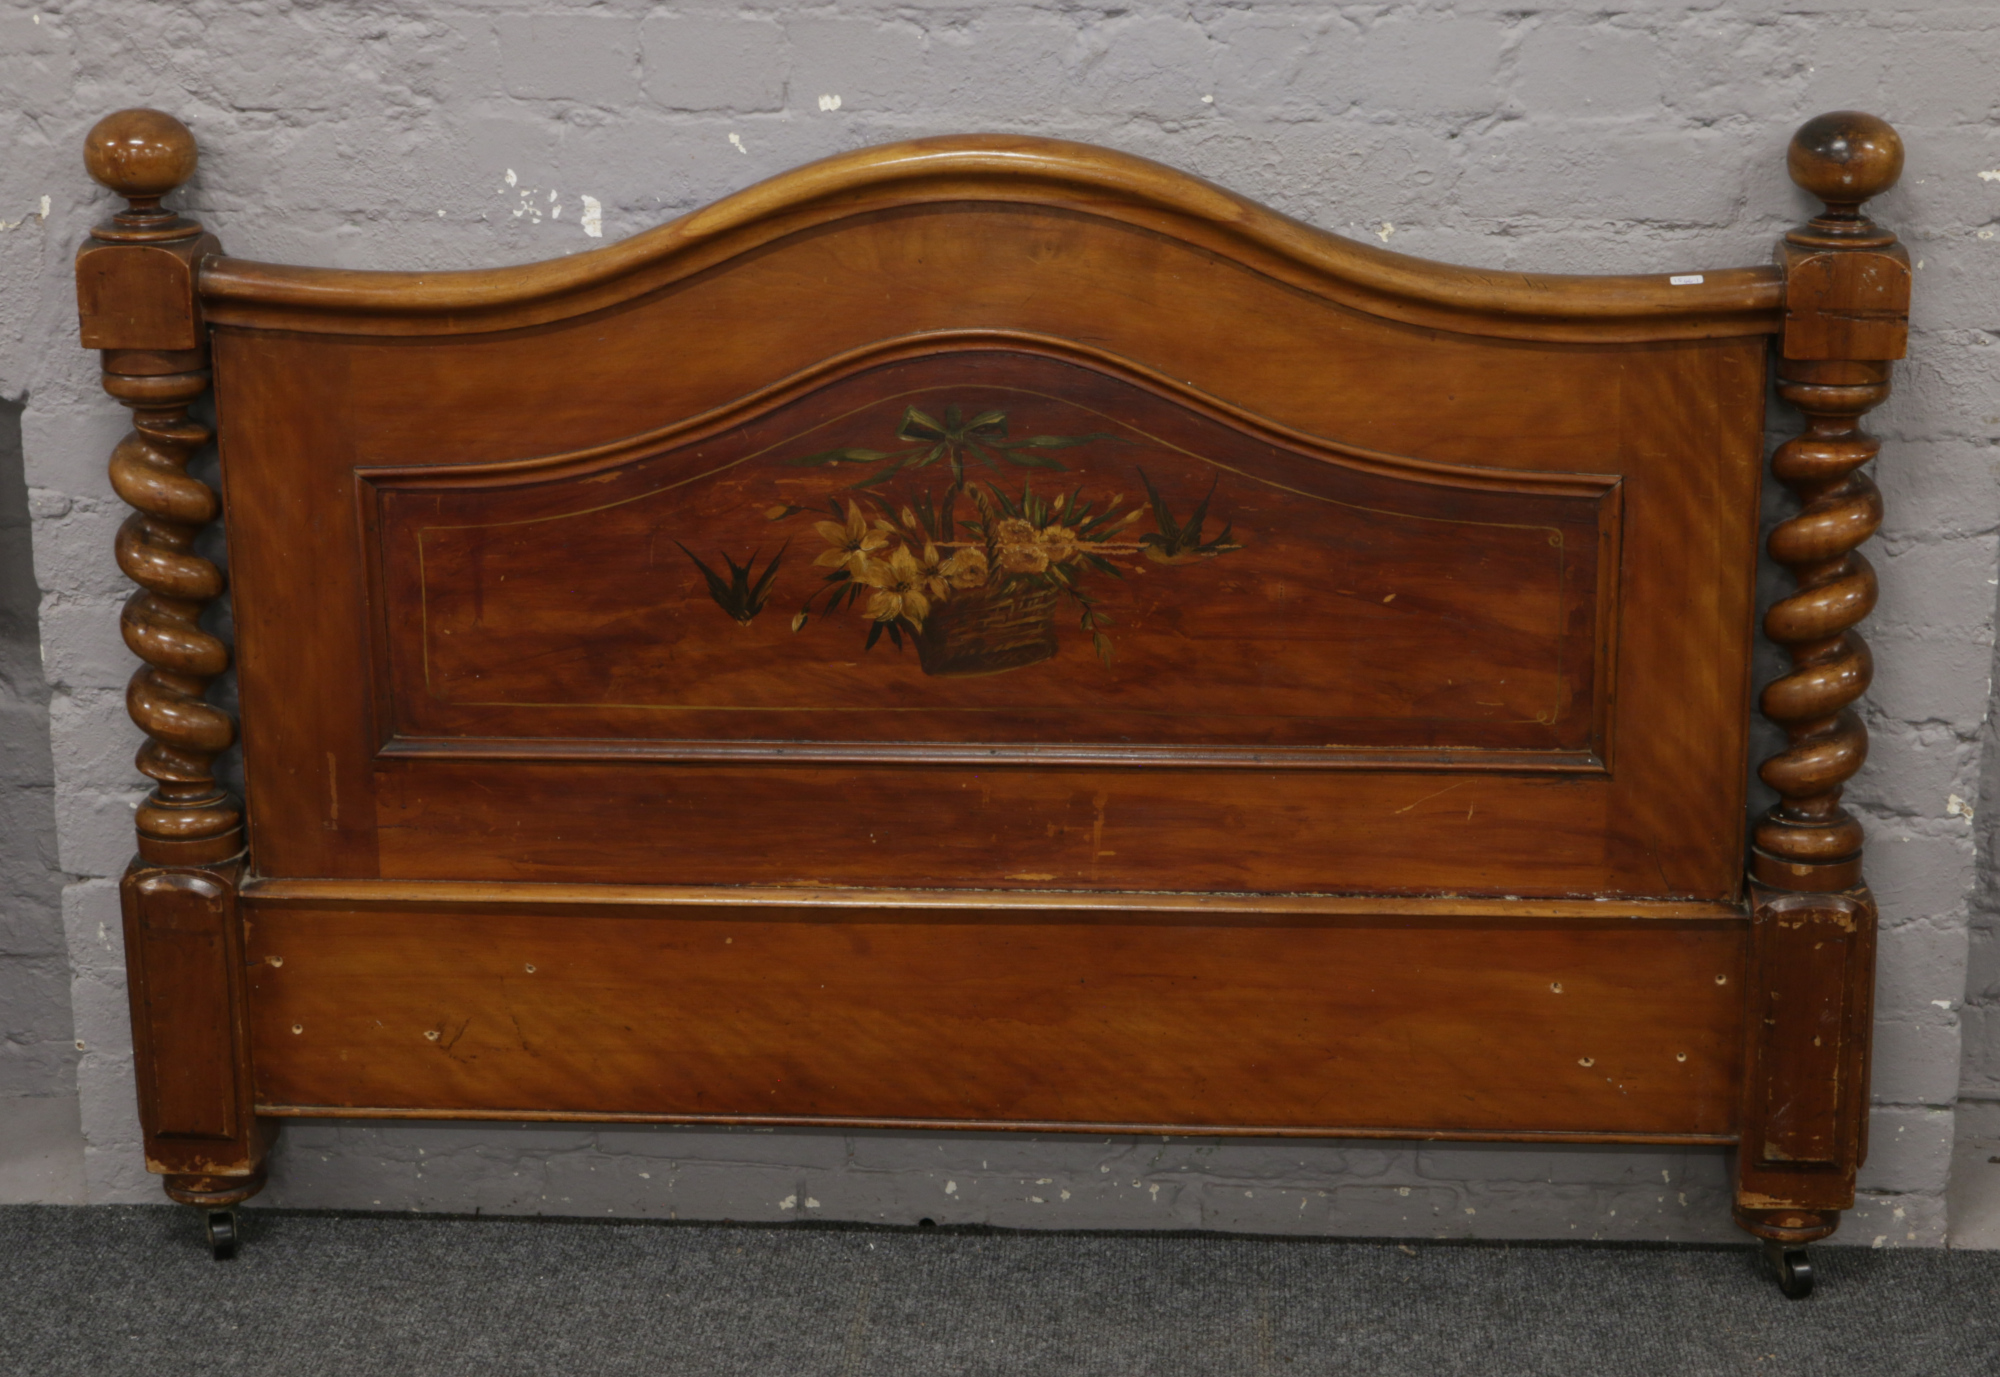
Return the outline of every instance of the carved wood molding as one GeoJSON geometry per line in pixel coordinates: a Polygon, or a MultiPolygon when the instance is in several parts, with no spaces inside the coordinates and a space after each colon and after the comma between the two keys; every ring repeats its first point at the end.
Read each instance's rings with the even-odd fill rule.
{"type": "Polygon", "coordinates": [[[1867,758],[1868,732],[1851,706],[1869,686],[1873,665],[1867,645],[1854,629],[1873,608],[1878,590],[1873,569],[1857,551],[1883,519],[1880,493],[1861,468],[1876,456],[1880,443],[1860,429],[1859,418],[1889,396],[1890,361],[1905,353],[1910,279],[1908,257],[1894,237],[1859,213],[1862,202],[1893,187],[1904,161],[1900,139],[1886,122],[1857,112],[1838,112],[1810,120],[1794,137],[1788,162],[1794,181],[1826,202],[1825,213],[1785,237],[1777,256],[1787,275],[1787,305],[1778,390],[1805,415],[1805,430],[1775,451],[1771,470],[1800,500],[1800,510],[1773,530],[1768,550],[1797,580],[1797,591],[1769,609],[1765,633],[1792,654],[1792,670],[1765,688],[1760,707],[1791,737],[1787,748],[1763,762],[1759,774],[1782,798],[1756,825],[1750,872],[1761,883],[1790,890],[1835,891],[1860,886],[1862,829],[1841,803],[1842,787],[1867,758]]]}
{"type": "Polygon", "coordinates": [[[243,850],[240,805],[213,777],[213,760],[235,740],[230,715],[204,700],[206,689],[229,665],[227,646],[199,624],[203,609],[224,590],[222,571],[192,550],[195,539],[220,512],[216,493],[186,472],[190,459],[213,438],[210,429],[188,413],[210,384],[206,334],[194,288],[198,263],[220,247],[199,225],[160,207],[159,200],[191,176],[197,159],[193,137],[179,122],[157,112],[131,109],[109,116],[90,132],[85,163],[94,179],[129,199],[128,207],[97,227],[76,260],[82,344],[102,350],[104,388],[133,411],[134,430],[116,447],[109,466],[113,488],[135,511],[117,533],[116,554],[121,569],[141,588],[124,606],[121,621],[125,642],[144,663],[127,687],[128,711],[147,736],[136,765],[156,785],[137,813],[138,849],[145,862],[196,866],[226,860],[243,850]]]}
{"type": "Polygon", "coordinates": [[[615,307],[793,236],[890,215],[1008,213],[1042,207],[1179,241],[1293,287],[1385,319],[1497,338],[1604,342],[1707,338],[1777,331],[1781,276],[1768,267],[1603,276],[1523,273],[1440,264],[1354,241],[1293,220],[1196,177],[1145,159],[1080,143],[1017,135],[970,135],[923,139],[856,150],[785,172],[692,214],[598,249],[536,264],[450,272],[333,270],[218,257],[202,268],[201,290],[212,318],[221,325],[334,334],[449,335],[522,328],[615,307]]]}

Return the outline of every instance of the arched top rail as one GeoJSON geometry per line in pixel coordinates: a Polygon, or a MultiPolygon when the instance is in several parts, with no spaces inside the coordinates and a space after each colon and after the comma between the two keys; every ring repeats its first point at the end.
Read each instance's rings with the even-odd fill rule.
{"type": "Polygon", "coordinates": [[[1353,241],[1295,220],[1199,178],[1133,155],[1073,142],[1025,136],[968,135],[894,143],[842,154],[791,170],[629,239],[581,254],[512,267],[443,272],[389,272],[299,267],[218,256],[204,261],[200,293],[211,323],[339,334],[440,335],[480,333],[544,324],[619,305],[784,239],[862,217],[986,206],[1032,206],[1107,221],[1176,240],[1304,291],[1376,317],[1473,335],[1530,340],[1621,342],[1775,333],[1782,327],[1783,278],[1774,266],[1611,276],[1525,273],[1446,265],[1353,241]]]}

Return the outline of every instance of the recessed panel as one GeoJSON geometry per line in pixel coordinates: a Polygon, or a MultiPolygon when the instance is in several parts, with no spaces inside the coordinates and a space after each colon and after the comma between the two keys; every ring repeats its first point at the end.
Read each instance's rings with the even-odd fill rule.
{"type": "Polygon", "coordinates": [[[1612,621],[1618,487],[1612,478],[1428,465],[1309,441],[1109,365],[1016,350],[958,349],[882,361],[659,441],[505,467],[367,474],[383,604],[397,611],[378,628],[395,749],[506,750],[612,741],[701,754],[791,745],[869,759],[960,750],[999,760],[1083,749],[1173,760],[1265,753],[1291,761],[1601,764],[1606,630],[1612,621]]]}

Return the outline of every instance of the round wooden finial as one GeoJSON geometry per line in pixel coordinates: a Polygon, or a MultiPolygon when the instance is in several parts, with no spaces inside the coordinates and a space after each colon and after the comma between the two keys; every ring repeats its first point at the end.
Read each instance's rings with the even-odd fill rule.
{"type": "Polygon", "coordinates": [[[1838,111],[1817,116],[1801,126],[1791,141],[1788,154],[1788,170],[1795,183],[1826,203],[1828,216],[1838,219],[1857,218],[1860,204],[1889,190],[1898,180],[1904,164],[1903,144],[1893,127],[1878,117],[1858,111],[1838,111]]]}
{"type": "Polygon", "coordinates": [[[161,198],[186,181],[197,168],[197,146],[193,135],[179,120],[162,112],[141,107],[114,112],[97,123],[86,137],[84,162],[94,180],[128,199],[136,212],[153,212],[161,198]]]}

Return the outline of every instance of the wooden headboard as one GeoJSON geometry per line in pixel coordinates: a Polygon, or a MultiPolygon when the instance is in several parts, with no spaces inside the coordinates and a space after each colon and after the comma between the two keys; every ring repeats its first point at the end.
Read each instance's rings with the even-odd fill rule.
{"type": "Polygon", "coordinates": [[[1855,550],[1880,519],[1858,417],[1883,399],[1906,333],[1907,256],[1858,209],[1901,169],[1895,132],[1865,114],[1821,116],[1793,140],[1791,175],[1828,205],[1764,267],[1590,278],[1447,267],[1334,237],[1141,158],[1047,139],[980,135],[879,146],[798,169],[620,244],[532,266],[452,273],[345,272],[242,261],[158,202],[194,169],[193,139],[167,115],[125,110],[91,133],[89,171],[128,199],[78,257],[82,336],[137,425],[111,461],[117,491],[138,510],[119,537],[146,776],[125,913],[148,1160],[175,1198],[220,1209],[258,1189],[269,1132],[286,1116],[474,1117],[1739,1144],[1738,1217],[1800,1277],[1797,1245],[1834,1229],[1863,1153],[1874,915],[1840,785],[1860,764],[1872,572],[1855,550]],[[1780,391],[1807,419],[1772,464],[1803,502],[1769,547],[1800,583],[1764,620],[1798,664],[1761,698],[1792,744],[1759,768],[1781,800],[1746,836],[1748,720],[1767,360],[1775,340],[1780,391]],[[213,437],[188,408],[214,388],[248,806],[213,778],[236,727],[205,695],[230,653],[200,619],[223,579],[191,544],[219,507],[185,465],[213,437]]]}

